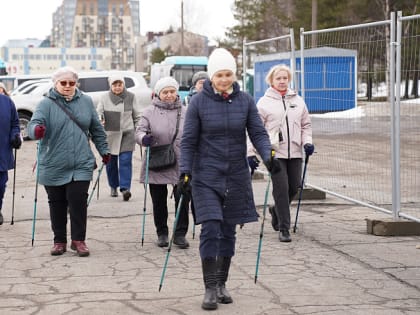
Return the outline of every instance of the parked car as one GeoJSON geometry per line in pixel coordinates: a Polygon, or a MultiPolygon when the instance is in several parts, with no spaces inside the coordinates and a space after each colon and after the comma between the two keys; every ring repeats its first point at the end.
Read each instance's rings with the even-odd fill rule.
{"type": "MultiPolygon", "coordinates": [[[[88,72],[79,74],[78,86],[80,90],[91,96],[96,107],[102,95],[110,90],[108,81],[108,77],[118,72],[119,74],[124,76],[125,84],[127,90],[135,94],[142,108],[148,106],[151,102],[152,90],[148,87],[142,74],[137,72],[127,71],[103,71],[99,72],[88,72]]],[[[18,94],[11,96],[14,102],[19,116],[21,132],[24,139],[28,139],[27,126],[36,107],[45,95],[53,85],[52,80],[39,80],[37,86],[27,94],[18,94]]]]}
{"type": "Polygon", "coordinates": [[[10,95],[12,96],[17,95],[24,94],[28,94],[34,90],[36,88],[41,85],[46,83],[51,82],[51,79],[37,79],[35,80],[29,80],[24,82],[11,91],[10,95]]]}

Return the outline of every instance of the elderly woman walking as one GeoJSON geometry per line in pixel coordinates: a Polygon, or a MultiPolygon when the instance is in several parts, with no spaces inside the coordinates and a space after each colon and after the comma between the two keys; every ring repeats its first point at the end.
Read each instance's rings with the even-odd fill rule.
{"type": "Polygon", "coordinates": [[[187,112],[181,146],[181,153],[179,191],[186,196],[192,190],[197,224],[201,224],[200,251],[205,289],[205,293],[202,308],[208,310],[217,309],[217,303],[232,303],[232,299],[225,286],[228,276],[232,258],[235,254],[236,232],[236,225],[257,221],[258,217],[254,202],[250,175],[247,159],[247,133],[263,159],[269,171],[275,173],[279,170],[277,161],[271,159],[271,148],[268,135],[259,117],[255,103],[250,95],[241,91],[236,80],[236,63],[234,58],[226,49],[218,48],[210,55],[208,63],[208,72],[210,80],[205,80],[203,90],[191,99],[187,112]]]}
{"type": "MultiPolygon", "coordinates": [[[[279,232],[279,238],[280,242],[291,242],[290,231],[290,204],[297,193],[301,179],[303,150],[308,157],[314,153],[314,146],[312,143],[312,128],[311,121],[307,107],[303,99],[293,90],[288,87],[292,77],[291,69],[283,63],[272,67],[267,74],[266,81],[269,86],[264,95],[257,103],[258,112],[265,127],[270,136],[272,145],[275,150],[275,157],[281,164],[281,171],[272,177],[273,190],[272,194],[275,202],[275,206],[268,208],[272,217],[272,225],[274,230],[279,232]]],[[[255,150],[249,145],[249,163],[253,172],[258,166],[258,160],[255,154],[255,150]]]]}
{"type": "MultiPolygon", "coordinates": [[[[179,173],[179,153],[180,141],[183,131],[184,118],[186,109],[181,103],[178,94],[179,83],[171,77],[165,77],[158,80],[154,88],[155,95],[152,101],[152,105],[146,108],[143,113],[136,131],[136,139],[137,143],[150,148],[152,150],[154,146],[166,145],[173,142],[176,159],[175,164],[159,169],[149,169],[149,175],[148,182],[153,205],[153,213],[156,230],[158,236],[157,245],[160,247],[165,247],[169,245],[167,220],[168,216],[168,207],[167,203],[168,191],[167,185],[171,185],[174,189],[175,194],[175,208],[178,208],[180,197],[175,188],[178,181],[179,173]]],[[[188,201],[185,197],[182,203],[173,243],[179,247],[184,249],[189,247],[189,244],[185,237],[188,230],[189,219],[188,216],[188,201]]],[[[146,162],[144,158],[142,166],[141,177],[140,182],[145,183],[145,178],[146,162]]]]}
{"type": "Polygon", "coordinates": [[[119,186],[124,201],[128,201],[131,196],[132,164],[132,157],[135,146],[135,128],[140,118],[141,114],[138,103],[134,94],[128,91],[125,87],[124,78],[122,75],[115,74],[107,78],[110,86],[110,91],[103,96],[98,104],[97,109],[101,122],[104,126],[106,132],[111,154],[111,161],[106,166],[107,175],[112,197],[118,197],[117,189],[119,186]]]}
{"type": "Polygon", "coordinates": [[[51,255],[63,255],[67,249],[67,215],[70,213],[71,249],[76,251],[79,256],[88,256],[90,252],[85,242],[87,222],[87,208],[88,190],[95,165],[95,157],[88,142],[91,139],[105,164],[109,162],[110,156],[104,129],[99,120],[92,99],[77,88],[78,74],[72,67],[64,67],[58,69],[52,76],[54,85],[49,91],[46,97],[39,103],[28,125],[29,136],[33,139],[39,139],[39,158],[37,162],[39,170],[39,183],[43,185],[47,193],[50,212],[51,225],[54,235],[54,244],[51,250],[51,255]]]}

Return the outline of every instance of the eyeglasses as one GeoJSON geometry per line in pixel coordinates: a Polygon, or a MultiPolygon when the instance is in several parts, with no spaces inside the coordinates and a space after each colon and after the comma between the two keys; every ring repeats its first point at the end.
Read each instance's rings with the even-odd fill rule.
{"type": "Polygon", "coordinates": [[[76,82],[74,81],[59,81],[60,85],[64,87],[68,86],[72,87],[75,86],[76,82]]]}

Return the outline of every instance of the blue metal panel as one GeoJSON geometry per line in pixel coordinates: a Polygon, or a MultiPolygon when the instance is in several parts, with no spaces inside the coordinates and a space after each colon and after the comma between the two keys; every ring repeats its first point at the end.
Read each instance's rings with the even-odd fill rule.
{"type": "Polygon", "coordinates": [[[24,53],[23,70],[24,74],[30,74],[30,68],[28,54],[29,56],[29,48],[25,47],[24,49],[24,53]]]}
{"type": "Polygon", "coordinates": [[[290,61],[289,59],[286,59],[282,60],[273,60],[261,62],[256,62],[254,66],[255,71],[254,76],[254,97],[257,102],[259,98],[263,96],[266,90],[269,86],[268,85],[265,81],[265,78],[270,69],[275,65],[283,63],[290,67],[290,61]]]}
{"type": "MultiPolygon", "coordinates": [[[[356,56],[336,56],[323,56],[305,57],[305,101],[310,112],[321,112],[342,111],[356,107],[356,93],[354,84],[356,75],[356,56]]],[[[279,59],[273,60],[256,62],[254,66],[255,70],[254,83],[254,97],[257,102],[263,95],[268,86],[265,82],[265,77],[271,67],[275,65],[283,63],[290,66],[290,59],[279,59]]],[[[296,73],[297,79],[298,93],[301,94],[301,87],[300,76],[301,62],[300,58],[296,58],[296,73]]]]}
{"type": "Polygon", "coordinates": [[[61,48],[61,53],[62,57],[61,60],[60,64],[61,62],[61,67],[67,66],[66,65],[66,57],[65,59],[66,53],[66,48],[61,48]]]}
{"type": "Polygon", "coordinates": [[[95,56],[95,58],[91,58],[91,62],[89,63],[91,63],[90,68],[92,70],[96,70],[97,68],[97,60],[96,62],[97,49],[94,47],[92,47],[91,50],[91,55],[94,56],[95,56]]]}

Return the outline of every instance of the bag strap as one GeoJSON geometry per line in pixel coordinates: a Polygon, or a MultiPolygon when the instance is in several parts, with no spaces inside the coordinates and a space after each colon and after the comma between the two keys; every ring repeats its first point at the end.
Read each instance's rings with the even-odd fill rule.
{"type": "Polygon", "coordinates": [[[79,122],[71,112],[63,105],[56,100],[57,99],[50,98],[50,100],[51,100],[60,107],[77,126],[81,129],[83,133],[87,136],[87,135],[83,128],[79,122]]]}
{"type": "Polygon", "coordinates": [[[172,142],[173,144],[175,140],[178,133],[179,127],[180,118],[181,114],[181,107],[182,109],[181,105],[178,109],[177,116],[177,118],[176,131],[172,140],[172,142]]]}

